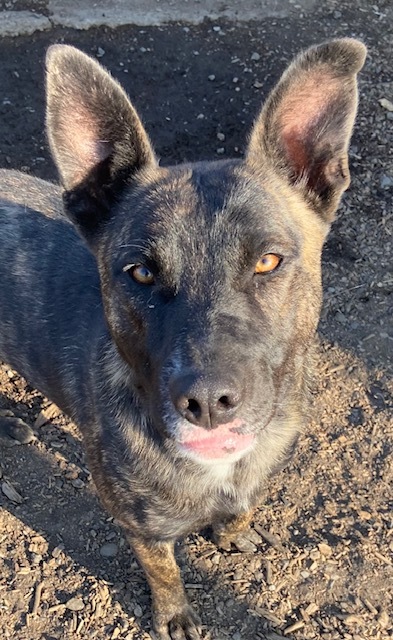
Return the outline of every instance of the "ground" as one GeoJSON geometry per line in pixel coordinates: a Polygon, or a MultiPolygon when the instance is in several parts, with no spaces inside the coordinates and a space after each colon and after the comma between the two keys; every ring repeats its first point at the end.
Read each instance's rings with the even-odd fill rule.
{"type": "MultiPolygon", "coordinates": [[[[264,96],[298,49],[332,36],[355,35],[369,46],[369,58],[360,79],[360,109],[350,151],[352,180],[324,253],[324,307],[320,327],[320,356],[316,374],[313,417],[305,429],[292,464],[272,481],[254,523],[271,533],[255,554],[217,551],[207,532],[192,534],[178,549],[187,591],[201,613],[205,639],[260,640],[306,639],[357,640],[393,638],[392,399],[392,270],[393,118],[392,25],[389,19],[389,1],[371,2],[344,3],[326,2],[309,13],[294,12],[290,19],[268,18],[250,23],[205,22],[198,26],[179,24],[156,27],[103,28],[80,31],[57,28],[27,37],[3,38],[0,42],[0,166],[20,169],[44,178],[56,180],[44,133],[43,59],[50,42],[69,42],[98,57],[126,87],[143,118],[163,163],[241,155],[247,133],[264,96]]],[[[85,464],[81,438],[75,427],[4,363],[0,368],[0,409],[9,409],[35,427],[37,438],[33,444],[0,450],[0,636],[5,640],[47,640],[75,638],[142,639],[150,637],[149,596],[145,580],[116,523],[101,508],[85,464]]],[[[0,9],[14,4],[1,2],[0,9]]]]}

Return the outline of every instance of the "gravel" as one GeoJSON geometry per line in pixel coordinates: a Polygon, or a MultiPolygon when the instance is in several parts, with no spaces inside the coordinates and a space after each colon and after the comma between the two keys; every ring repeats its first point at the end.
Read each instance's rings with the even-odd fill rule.
{"type": "MultiPolygon", "coordinates": [[[[27,170],[44,178],[56,179],[43,132],[43,53],[49,42],[64,40],[98,56],[125,85],[141,113],[163,163],[242,155],[246,133],[265,94],[298,48],[331,36],[354,35],[364,40],[369,48],[368,62],[361,76],[359,114],[350,150],[352,181],[324,253],[325,302],[322,314],[313,417],[290,466],[269,483],[266,500],[256,515],[255,528],[263,540],[256,553],[219,552],[206,532],[196,532],[176,548],[188,594],[202,615],[205,640],[387,640],[393,637],[393,584],[392,455],[393,449],[392,392],[392,261],[393,215],[392,204],[393,130],[389,103],[393,103],[392,36],[389,1],[351,3],[328,0],[307,14],[293,13],[291,19],[270,18],[239,25],[221,20],[217,32],[215,23],[91,30],[84,32],[58,29],[25,38],[1,39],[0,165],[27,170]]],[[[85,461],[78,429],[6,365],[0,367],[0,406],[34,426],[38,438],[29,445],[1,450],[0,535],[0,637],[6,640],[28,640],[81,638],[147,640],[150,636],[149,594],[145,578],[115,522],[101,509],[85,461]]]]}

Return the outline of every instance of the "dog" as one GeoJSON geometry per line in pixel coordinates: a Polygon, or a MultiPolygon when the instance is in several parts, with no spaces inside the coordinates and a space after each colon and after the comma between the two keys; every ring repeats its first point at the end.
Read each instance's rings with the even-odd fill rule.
{"type": "MultiPolygon", "coordinates": [[[[221,548],[254,549],[260,538],[249,526],[270,475],[286,462],[307,417],[316,331],[321,305],[321,251],[342,194],[349,184],[348,148],[357,108],[357,74],[365,61],[366,49],[359,41],[345,37],[312,47],[295,58],[268,97],[253,126],[244,158],[160,167],[144,127],[123,89],[96,61],[69,45],[53,45],[47,52],[47,133],[62,187],[13,171],[0,171],[0,357],[61,408],[81,429],[90,469],[103,504],[122,525],[151,587],[154,631],[160,640],[195,640],[201,637],[199,617],[189,605],[174,555],[175,539],[212,524],[214,538],[221,548]]],[[[28,442],[33,435],[29,426],[5,411],[0,419],[1,438],[28,442]]]]}

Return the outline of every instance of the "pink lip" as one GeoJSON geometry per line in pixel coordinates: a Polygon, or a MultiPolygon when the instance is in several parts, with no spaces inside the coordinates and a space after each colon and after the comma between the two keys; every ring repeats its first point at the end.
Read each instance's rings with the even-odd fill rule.
{"type": "Polygon", "coordinates": [[[236,419],[231,422],[223,424],[216,428],[210,431],[206,431],[198,427],[192,427],[182,438],[180,444],[188,451],[197,454],[206,459],[222,458],[243,451],[253,444],[254,438],[254,434],[242,434],[237,431],[245,424],[241,419],[236,419]]]}

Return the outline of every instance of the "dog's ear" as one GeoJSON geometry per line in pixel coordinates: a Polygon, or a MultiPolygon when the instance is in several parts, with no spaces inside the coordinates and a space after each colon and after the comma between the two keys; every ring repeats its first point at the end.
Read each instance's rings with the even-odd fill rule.
{"type": "Polygon", "coordinates": [[[349,186],[348,148],[357,108],[357,88],[356,75],[365,63],[366,49],[362,43],[354,39],[344,38],[309,48],[294,60],[268,98],[254,126],[251,136],[247,154],[248,161],[259,167],[266,166],[266,162],[287,181],[295,186],[325,220],[332,219],[343,191],[349,186]]]}
{"type": "Polygon", "coordinates": [[[59,171],[62,183],[65,189],[64,198],[66,211],[84,236],[90,237],[109,215],[113,203],[120,195],[123,189],[137,171],[156,164],[154,153],[146,133],[136,112],[122,88],[99,63],[73,47],[65,45],[54,45],[49,48],[46,59],[47,69],[47,130],[51,151],[59,171]]]}

